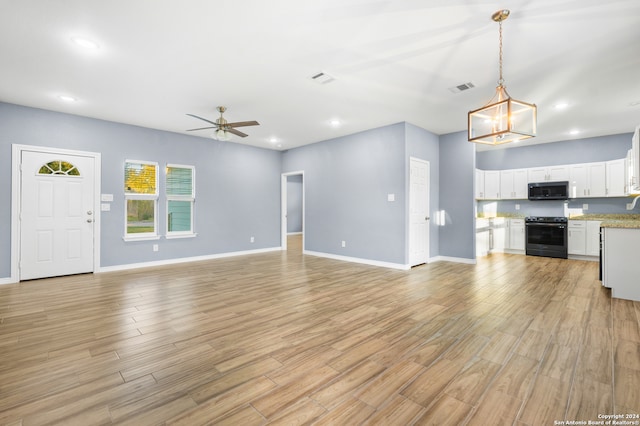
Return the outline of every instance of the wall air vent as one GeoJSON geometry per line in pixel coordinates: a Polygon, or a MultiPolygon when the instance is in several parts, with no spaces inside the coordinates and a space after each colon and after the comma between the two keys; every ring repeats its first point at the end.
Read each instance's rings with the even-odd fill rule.
{"type": "Polygon", "coordinates": [[[312,80],[319,84],[325,84],[334,81],[335,79],[334,77],[326,73],[321,71],[311,77],[312,80]]]}
{"type": "Polygon", "coordinates": [[[448,89],[453,93],[459,93],[463,91],[465,91],[475,87],[474,83],[468,82],[452,87],[448,89]]]}

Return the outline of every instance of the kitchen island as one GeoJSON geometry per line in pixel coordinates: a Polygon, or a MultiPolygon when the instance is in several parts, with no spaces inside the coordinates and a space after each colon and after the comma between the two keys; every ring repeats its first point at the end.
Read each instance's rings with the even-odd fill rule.
{"type": "Polygon", "coordinates": [[[640,220],[636,219],[638,215],[630,215],[623,218],[608,218],[601,223],[602,234],[602,258],[603,286],[611,288],[612,297],[636,301],[640,301],[640,220]]]}

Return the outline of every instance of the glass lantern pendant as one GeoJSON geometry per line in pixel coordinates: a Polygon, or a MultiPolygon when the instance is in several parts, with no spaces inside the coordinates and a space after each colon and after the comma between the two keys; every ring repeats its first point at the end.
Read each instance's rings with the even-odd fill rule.
{"type": "Polygon", "coordinates": [[[500,10],[492,15],[492,19],[499,24],[500,45],[499,56],[499,67],[500,73],[496,93],[487,105],[468,113],[468,138],[469,142],[496,145],[525,139],[536,136],[537,105],[512,99],[506,90],[502,72],[503,64],[502,41],[502,22],[509,16],[510,10],[500,10]]]}

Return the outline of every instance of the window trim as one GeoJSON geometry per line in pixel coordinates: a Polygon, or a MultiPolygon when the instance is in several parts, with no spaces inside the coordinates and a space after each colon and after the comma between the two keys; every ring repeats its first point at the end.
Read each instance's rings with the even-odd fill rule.
{"type": "Polygon", "coordinates": [[[195,204],[196,182],[196,173],[195,166],[189,165],[171,163],[167,163],[165,169],[165,233],[165,239],[188,238],[192,238],[198,235],[197,234],[194,229],[195,225],[195,204]],[[190,231],[169,231],[169,220],[168,216],[169,212],[169,201],[186,201],[191,203],[190,231]],[[181,195],[170,195],[167,190],[168,186],[167,181],[169,175],[168,170],[170,168],[183,169],[191,169],[191,196],[181,195]]]}
{"type": "Polygon", "coordinates": [[[124,209],[124,232],[123,241],[130,241],[157,240],[161,238],[160,234],[158,232],[158,214],[159,182],[159,163],[151,161],[141,160],[125,159],[123,166],[123,178],[126,179],[126,168],[128,163],[146,165],[151,165],[155,167],[155,194],[146,194],[128,193],[124,188],[124,183],[123,186],[124,198],[125,202],[124,209]],[[154,216],[153,220],[154,228],[154,232],[136,233],[129,234],[127,231],[128,227],[128,200],[150,200],[154,202],[154,216]]]}

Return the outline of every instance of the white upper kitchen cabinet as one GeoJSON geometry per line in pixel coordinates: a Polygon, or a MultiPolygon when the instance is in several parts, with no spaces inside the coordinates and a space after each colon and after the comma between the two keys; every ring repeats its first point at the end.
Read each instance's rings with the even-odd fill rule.
{"type": "Polygon", "coordinates": [[[606,193],[608,197],[621,197],[626,195],[627,190],[625,173],[626,161],[624,158],[619,160],[614,160],[606,162],[606,193]]]}
{"type": "Polygon", "coordinates": [[[606,162],[598,162],[596,163],[586,163],[573,165],[569,167],[569,198],[600,197],[606,197],[606,162]]]}
{"type": "Polygon", "coordinates": [[[528,182],[532,182],[532,183],[549,181],[552,182],[561,181],[565,181],[569,180],[569,167],[565,165],[560,166],[554,166],[534,168],[528,168],[528,182]]]}
{"type": "Polygon", "coordinates": [[[484,170],[484,199],[500,199],[500,170],[484,170]]]}
{"type": "Polygon", "coordinates": [[[640,189],[640,125],[636,127],[636,128],[632,138],[632,149],[630,150],[629,157],[630,174],[629,178],[631,185],[628,192],[631,193],[637,193],[640,189]]]}
{"type": "Polygon", "coordinates": [[[504,170],[500,171],[500,199],[527,199],[528,195],[528,189],[527,185],[528,173],[528,169],[512,169],[508,170],[504,170]]]}
{"type": "Polygon", "coordinates": [[[478,199],[483,199],[485,198],[484,194],[484,171],[476,168],[475,173],[475,198],[478,199]]]}

